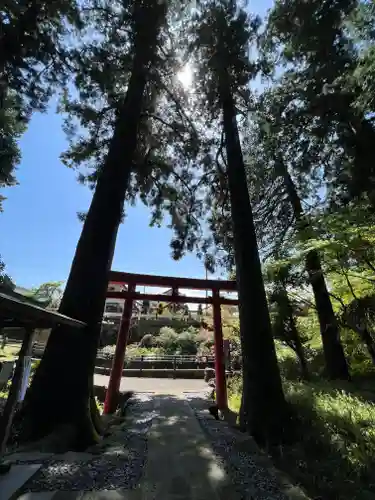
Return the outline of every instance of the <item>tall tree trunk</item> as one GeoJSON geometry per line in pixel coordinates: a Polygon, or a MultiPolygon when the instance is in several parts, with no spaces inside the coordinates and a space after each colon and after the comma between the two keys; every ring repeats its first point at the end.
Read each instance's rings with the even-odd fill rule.
{"type": "Polygon", "coordinates": [[[282,436],[287,419],[288,413],[277,361],[261,268],[252,213],[246,179],[245,170],[237,126],[235,108],[229,82],[229,74],[223,74],[220,83],[220,96],[223,112],[225,141],[228,165],[228,178],[234,239],[234,244],[239,301],[240,330],[243,364],[243,397],[240,415],[242,421],[240,425],[248,430],[258,442],[268,442],[272,440],[279,440],[282,436]]]}
{"type": "Polygon", "coordinates": [[[117,234],[137,143],[138,128],[140,124],[144,92],[154,57],[160,23],[166,13],[164,4],[151,0],[144,17],[136,35],[133,69],[125,99],[119,111],[107,157],[99,178],[78,244],[60,308],[60,312],[87,323],[88,327],[84,333],[76,332],[70,328],[58,327],[51,332],[44,355],[28,392],[24,410],[27,426],[27,439],[35,439],[64,424],[74,424],[81,442],[75,444],[84,446],[95,438],[94,427],[91,416],[93,375],[108,282],[108,274],[111,266],[117,234]]]}
{"type": "Polygon", "coordinates": [[[286,307],[289,320],[291,335],[291,339],[294,351],[299,361],[301,369],[301,374],[303,379],[309,380],[310,377],[304,350],[299,333],[297,328],[292,305],[289,298],[285,282],[281,280],[282,285],[283,301],[286,307]]]}
{"type": "Polygon", "coordinates": [[[290,319],[291,324],[292,338],[294,345],[295,352],[300,364],[302,378],[305,380],[309,380],[310,376],[303,346],[297,329],[294,317],[292,315],[290,319]]]}
{"type": "MultiPolygon", "coordinates": [[[[322,269],[319,255],[317,251],[313,250],[307,254],[305,264],[311,286],[313,290],[322,340],[327,375],[332,379],[339,379],[348,380],[350,376],[343,348],[340,339],[339,325],[335,316],[322,269]]],[[[305,217],[299,197],[293,181],[285,166],[284,176],[284,180],[291,205],[292,205],[295,216],[303,231],[310,227],[305,217]]]]}

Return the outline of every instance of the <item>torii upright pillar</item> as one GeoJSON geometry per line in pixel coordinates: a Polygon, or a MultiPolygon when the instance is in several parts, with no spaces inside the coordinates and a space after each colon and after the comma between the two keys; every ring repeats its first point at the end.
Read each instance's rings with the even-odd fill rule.
{"type": "MultiPolygon", "coordinates": [[[[121,380],[125,357],[125,353],[129,335],[133,305],[133,298],[130,296],[125,301],[121,324],[118,335],[112,366],[109,383],[104,404],[103,413],[108,414],[114,413],[116,411],[121,380]]],[[[130,295],[135,292],[136,288],[136,284],[130,284],[128,290],[130,295]]]]}
{"type": "Polygon", "coordinates": [[[219,409],[223,410],[227,408],[227,391],[226,387],[225,364],[223,342],[221,312],[220,295],[218,290],[213,290],[213,312],[214,334],[215,358],[215,370],[216,392],[216,401],[219,409]]]}

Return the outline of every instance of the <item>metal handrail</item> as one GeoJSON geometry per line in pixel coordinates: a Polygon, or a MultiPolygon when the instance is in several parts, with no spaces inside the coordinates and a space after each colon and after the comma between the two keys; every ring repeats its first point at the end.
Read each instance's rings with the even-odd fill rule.
{"type": "MultiPolygon", "coordinates": [[[[130,356],[126,355],[125,358],[126,360],[137,361],[171,361],[175,360],[184,361],[192,361],[194,362],[203,358],[208,361],[214,361],[215,357],[211,355],[146,355],[134,356],[130,355],[130,356]]],[[[98,358],[105,358],[110,357],[110,355],[106,355],[102,353],[98,353],[98,358]]]]}

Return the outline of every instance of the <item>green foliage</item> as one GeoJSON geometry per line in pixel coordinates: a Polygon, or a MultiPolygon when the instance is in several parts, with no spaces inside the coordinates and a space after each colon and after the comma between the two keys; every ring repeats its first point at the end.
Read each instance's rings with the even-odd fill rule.
{"type": "Polygon", "coordinates": [[[375,376],[375,368],[364,343],[360,342],[358,335],[348,328],[343,328],[341,331],[341,335],[346,355],[350,364],[351,373],[354,378],[361,377],[368,377],[375,376]]]}
{"type": "Polygon", "coordinates": [[[138,347],[147,347],[145,348],[153,347],[155,343],[155,337],[151,334],[145,334],[140,341],[138,345],[140,346],[138,347]]]}
{"type": "Polygon", "coordinates": [[[194,202],[189,203],[191,216],[187,220],[183,231],[174,225],[175,236],[172,242],[173,255],[177,258],[181,257],[185,252],[194,250],[211,273],[216,267],[233,267],[233,230],[229,214],[230,210],[227,175],[227,156],[222,123],[223,114],[221,93],[223,78],[230,78],[230,87],[236,106],[236,111],[241,118],[241,126],[247,120],[249,108],[252,104],[252,98],[248,86],[248,81],[256,76],[259,66],[248,58],[249,47],[255,45],[260,22],[259,18],[247,12],[234,2],[226,0],[204,2],[193,15],[190,24],[182,33],[186,49],[184,56],[194,70],[194,79],[191,92],[194,97],[190,106],[195,125],[200,134],[199,169],[190,189],[194,202]]]}
{"type": "Polygon", "coordinates": [[[186,331],[178,335],[178,345],[177,349],[175,353],[177,354],[194,355],[197,353],[198,348],[195,334],[188,331],[186,331]]]}
{"type": "Polygon", "coordinates": [[[333,495],[344,499],[371,498],[374,485],[371,472],[375,462],[375,435],[373,431],[374,419],[374,407],[372,403],[364,401],[348,392],[332,389],[329,385],[321,383],[307,384],[289,382],[285,384],[287,398],[296,409],[301,420],[301,432],[300,441],[293,447],[284,449],[276,464],[283,462],[283,469],[292,475],[293,479],[307,488],[310,494],[323,494],[328,498],[333,495]]]}
{"type": "MultiPolygon", "coordinates": [[[[285,73],[285,79],[293,84],[296,105],[292,112],[284,113],[292,127],[295,118],[309,118],[313,134],[321,143],[322,164],[324,171],[324,176],[328,184],[328,194],[334,204],[346,203],[349,199],[365,197],[373,204],[373,174],[371,160],[371,144],[374,138],[374,131],[371,114],[375,109],[366,106],[371,102],[371,87],[363,83],[366,79],[363,73],[361,83],[355,75],[367,56],[371,53],[374,42],[367,29],[373,21],[371,12],[367,17],[358,15],[357,5],[366,3],[353,0],[343,0],[336,2],[321,2],[313,0],[307,4],[301,0],[294,0],[290,2],[277,2],[270,14],[265,37],[267,41],[265,47],[273,61],[278,56],[278,62],[289,66],[285,73]],[[357,34],[361,30],[363,38],[358,44],[357,34]],[[353,30],[353,17],[357,26],[353,30]]],[[[306,139],[311,142],[310,133],[306,139]]]]}
{"type": "MultiPolygon", "coordinates": [[[[0,29],[1,35],[0,54],[0,187],[16,185],[14,170],[20,159],[20,152],[18,144],[19,137],[24,131],[33,111],[44,111],[54,89],[68,79],[70,70],[69,61],[68,38],[81,24],[78,9],[75,0],[59,0],[42,4],[34,0],[25,1],[17,0],[8,0],[0,9],[0,29]]],[[[0,212],[2,209],[1,202],[4,198],[0,196],[0,212]]]]}
{"type": "Polygon", "coordinates": [[[1,260],[1,256],[0,259],[0,287],[5,287],[3,288],[12,290],[14,287],[15,286],[11,279],[5,272],[5,265],[1,260]]]}
{"type": "MultiPolygon", "coordinates": [[[[4,106],[0,108],[0,132],[1,136],[0,143],[0,188],[4,188],[13,186],[17,184],[17,182],[14,174],[15,168],[19,162],[21,156],[18,144],[18,140],[26,128],[23,122],[19,120],[18,114],[16,108],[16,104],[15,99],[8,96],[4,106]]],[[[6,198],[2,195],[0,195],[0,212],[3,212],[3,202],[6,198]]],[[[0,88],[0,96],[1,94],[1,86],[0,88]]]]}
{"type": "Polygon", "coordinates": [[[48,282],[44,283],[37,287],[32,290],[30,297],[43,302],[51,309],[58,309],[63,293],[62,286],[64,282],[62,281],[57,281],[55,282],[48,282]]]}
{"type": "MultiPolygon", "coordinates": [[[[326,498],[339,498],[345,500],[372,498],[375,486],[372,476],[372,472],[375,462],[374,404],[375,396],[373,389],[373,374],[367,387],[359,378],[359,382],[333,384],[320,379],[318,372],[311,382],[295,382],[300,373],[293,351],[286,348],[277,347],[279,362],[284,379],[284,389],[287,399],[298,416],[298,438],[292,445],[268,450],[278,468],[286,472],[294,483],[300,484],[311,497],[322,496],[326,498]]],[[[229,382],[229,407],[238,413],[241,403],[242,382],[240,377],[236,377],[229,382]]],[[[367,376],[371,375],[371,370],[366,372],[367,376]]],[[[316,351],[313,356],[320,355],[316,351]]],[[[346,348],[346,336],[344,335],[346,348]]]]}
{"type": "Polygon", "coordinates": [[[321,339],[319,333],[319,323],[318,318],[316,312],[310,308],[307,315],[297,317],[297,326],[303,338],[309,339],[309,346],[312,348],[316,348],[321,347],[321,339]]]}
{"type": "Polygon", "coordinates": [[[126,191],[126,200],[133,205],[138,198],[151,209],[151,225],[160,225],[166,212],[177,225],[187,216],[191,200],[189,184],[194,177],[191,171],[196,154],[198,137],[194,125],[185,110],[189,98],[175,75],[182,65],[176,51],[178,18],[184,16],[184,5],[180,1],[157,3],[148,0],[143,2],[133,0],[125,2],[119,0],[114,2],[105,1],[101,7],[88,9],[83,16],[85,39],[84,46],[74,53],[75,74],[74,81],[76,92],[66,89],[61,102],[61,110],[66,116],[64,128],[70,143],[69,149],[62,155],[63,162],[68,166],[79,170],[78,180],[94,189],[102,166],[107,156],[119,114],[124,104],[124,98],[134,69],[133,65],[135,54],[145,49],[142,34],[148,33],[155,20],[155,10],[164,11],[168,3],[169,12],[163,17],[159,32],[154,42],[155,49],[147,76],[147,83],[143,98],[143,106],[137,146],[132,164],[132,175],[126,191]],[[101,33],[98,37],[91,37],[92,31],[101,33]]]}
{"type": "Polygon", "coordinates": [[[166,327],[161,328],[159,336],[157,338],[156,342],[159,347],[161,347],[166,354],[173,354],[177,351],[178,347],[178,335],[172,328],[166,327]]]}
{"type": "Polygon", "coordinates": [[[140,347],[134,344],[127,346],[126,352],[126,356],[129,357],[135,357],[151,355],[160,355],[164,354],[164,352],[163,348],[154,346],[155,347],[140,347]]]}
{"type": "Polygon", "coordinates": [[[39,367],[41,360],[36,360],[32,362],[31,366],[30,377],[30,381],[31,381],[34,374],[38,367],[39,367]]]}
{"type": "MultiPolygon", "coordinates": [[[[235,267],[233,209],[241,205],[235,195],[230,201],[228,175],[231,153],[229,135],[240,137],[258,242],[265,265],[265,276],[276,347],[288,397],[300,415],[304,431],[298,444],[285,449],[285,465],[316,495],[333,498],[335,487],[340,498],[353,498],[369,489],[364,480],[374,462],[371,406],[349,394],[350,385],[345,394],[317,381],[323,375],[324,361],[319,330],[339,320],[343,345],[354,379],[374,376],[374,368],[364,341],[363,329],[374,339],[375,285],[375,174],[372,149],[375,139],[375,47],[374,2],[365,1],[276,0],[261,31],[260,20],[231,0],[205,0],[193,12],[180,1],[168,2],[169,12],[164,16],[166,3],[143,0],[89,1],[77,8],[74,1],[61,0],[41,7],[34,1],[9,0],[1,10],[0,72],[7,83],[0,88],[2,107],[0,111],[0,188],[15,185],[14,167],[20,160],[18,141],[33,111],[44,110],[53,90],[64,85],[60,105],[70,146],[62,161],[79,172],[79,180],[94,189],[108,157],[132,78],[137,74],[136,55],[145,51],[143,41],[159,10],[161,22],[143,70],[147,73],[140,116],[135,154],[120,150],[111,166],[132,167],[125,198],[129,204],[141,200],[151,211],[151,225],[160,226],[166,215],[173,231],[172,256],[176,259],[193,250],[209,269],[226,268],[234,277],[235,267]],[[310,286],[315,276],[324,277],[335,314],[323,325],[310,286]],[[303,346],[313,382],[308,384],[295,383],[300,371],[295,354],[299,349],[297,339],[303,346]],[[194,68],[194,80],[190,89],[183,88],[175,75],[187,62],[194,68]],[[223,134],[223,106],[233,99],[234,119],[223,134]],[[260,72],[270,85],[256,92],[248,90],[250,83],[260,72]],[[305,270],[312,254],[319,266],[305,270]],[[249,53],[259,48],[259,57],[249,53]]],[[[165,326],[157,337],[147,333],[138,345],[128,345],[127,355],[168,354],[212,354],[213,334],[190,328],[179,333],[165,326]]],[[[52,307],[58,307],[62,283],[45,283],[32,292],[34,297],[47,300],[52,307]]],[[[223,321],[225,337],[231,340],[233,357],[241,358],[239,324],[223,321]]],[[[230,382],[231,404],[239,408],[241,383],[238,378],[230,382]]],[[[252,388],[258,352],[246,353],[252,388]]],[[[0,284],[12,285],[0,262],[0,284]]],[[[243,339],[259,327],[256,314],[243,339]]],[[[114,346],[105,347],[101,353],[113,358],[114,346]]],[[[246,231],[251,232],[251,216],[242,221],[246,231]]],[[[240,263],[257,251],[255,242],[240,263]]],[[[252,308],[257,295],[252,299],[241,307],[252,308]]],[[[259,373],[255,379],[266,380],[267,373],[259,373]]],[[[143,301],[143,311],[149,310],[149,301],[143,301]]],[[[253,273],[239,276],[239,284],[253,273]]],[[[159,315],[167,309],[159,303],[159,315]]]]}
{"type": "Polygon", "coordinates": [[[158,346],[163,348],[164,352],[167,354],[181,354],[192,355],[197,353],[197,338],[196,334],[190,331],[186,331],[178,334],[171,328],[167,327],[162,327],[160,333],[156,340],[158,346]]]}

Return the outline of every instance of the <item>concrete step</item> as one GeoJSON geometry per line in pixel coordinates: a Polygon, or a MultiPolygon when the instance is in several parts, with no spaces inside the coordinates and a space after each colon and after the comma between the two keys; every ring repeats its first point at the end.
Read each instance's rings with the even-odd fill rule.
{"type": "Polygon", "coordinates": [[[12,465],[8,473],[0,476],[0,500],[10,500],[21,487],[41,468],[42,464],[23,464],[21,465],[12,465]]]}

